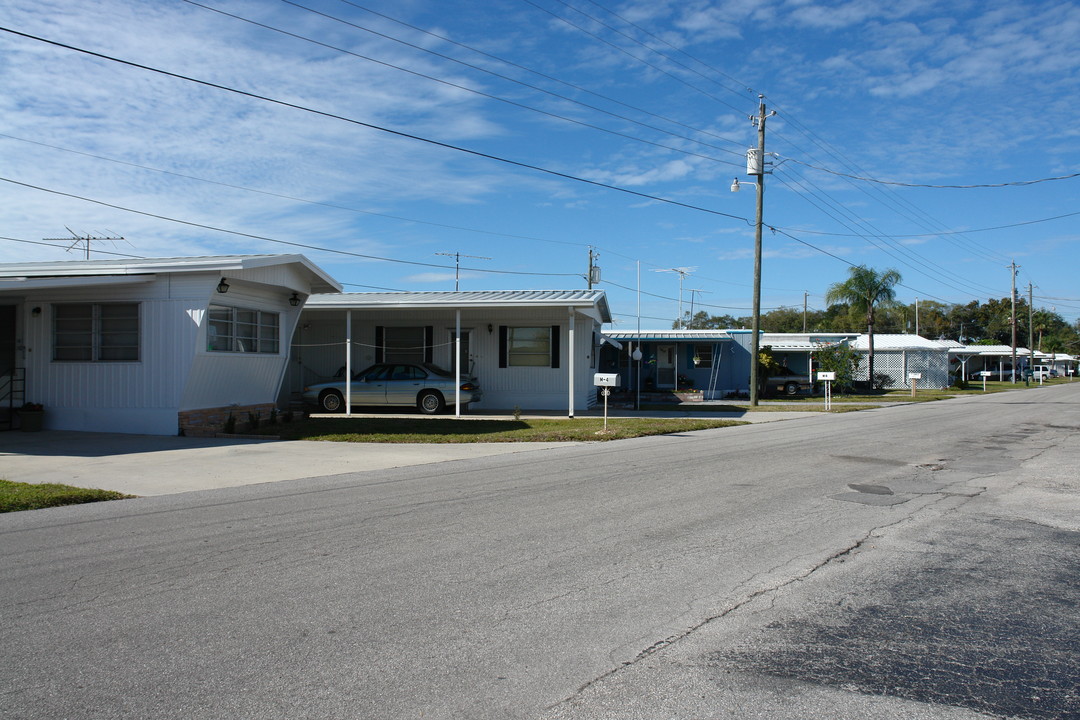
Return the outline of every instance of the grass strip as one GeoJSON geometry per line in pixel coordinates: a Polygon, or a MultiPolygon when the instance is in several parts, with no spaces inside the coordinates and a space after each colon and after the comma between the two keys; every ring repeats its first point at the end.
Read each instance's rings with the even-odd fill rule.
{"type": "Polygon", "coordinates": [[[60,484],[49,483],[37,484],[0,480],[0,512],[10,512],[129,498],[135,497],[120,492],[76,487],[60,484]]]}
{"type": "Polygon", "coordinates": [[[322,417],[306,419],[259,429],[260,432],[276,435],[283,439],[375,443],[439,443],[604,441],[735,426],[747,423],[741,421],[711,418],[610,418],[605,433],[603,418],[547,419],[523,419],[395,418],[364,418],[322,417]]]}

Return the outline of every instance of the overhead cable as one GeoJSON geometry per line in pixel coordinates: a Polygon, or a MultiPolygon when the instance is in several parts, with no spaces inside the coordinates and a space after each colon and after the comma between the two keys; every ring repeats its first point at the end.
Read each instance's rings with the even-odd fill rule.
{"type": "Polygon", "coordinates": [[[856,180],[886,185],[915,188],[946,189],[977,189],[1025,186],[1048,182],[1080,178],[1080,172],[1061,176],[1050,177],[1031,180],[981,184],[925,184],[882,180],[874,178],[854,175],[822,167],[793,158],[781,156],[784,160],[834,175],[856,180]]]}
{"type": "Polygon", "coordinates": [[[389,128],[328,112],[211,82],[133,62],[0,26],[0,31],[124,65],[281,106],[348,123],[400,137],[413,140],[518,167],[581,183],[684,208],[741,221],[748,225],[752,222],[746,218],[614,185],[580,177],[531,164],[389,128]]]}

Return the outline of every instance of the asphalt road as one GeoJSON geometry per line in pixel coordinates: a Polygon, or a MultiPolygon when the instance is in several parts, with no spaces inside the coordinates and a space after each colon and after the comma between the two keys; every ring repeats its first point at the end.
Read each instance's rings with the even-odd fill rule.
{"type": "Polygon", "coordinates": [[[1080,484],[1080,384],[687,434],[563,448],[0,516],[0,718],[1079,718],[1080,484]]]}

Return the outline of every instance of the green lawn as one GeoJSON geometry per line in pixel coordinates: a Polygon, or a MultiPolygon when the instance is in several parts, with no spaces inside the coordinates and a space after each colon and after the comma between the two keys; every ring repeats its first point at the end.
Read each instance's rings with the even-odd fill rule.
{"type": "Polygon", "coordinates": [[[0,480],[0,512],[9,512],[128,498],[136,497],[113,491],[82,488],[59,484],[34,484],[0,480]]]}
{"type": "Polygon", "coordinates": [[[369,418],[319,417],[270,426],[260,426],[257,432],[290,440],[319,440],[345,442],[394,443],[551,442],[580,441],[603,441],[743,425],[741,421],[703,418],[609,418],[606,433],[603,418],[549,419],[504,419],[414,418],[369,418]]]}

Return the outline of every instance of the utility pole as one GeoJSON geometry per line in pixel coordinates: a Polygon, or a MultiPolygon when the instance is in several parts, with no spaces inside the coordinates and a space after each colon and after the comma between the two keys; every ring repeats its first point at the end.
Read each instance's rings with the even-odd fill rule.
{"type": "Polygon", "coordinates": [[[460,258],[463,257],[477,259],[491,260],[492,258],[480,256],[464,255],[458,252],[452,253],[439,252],[434,254],[441,256],[455,257],[455,291],[459,291],[460,265],[460,258]]]}
{"type": "Polygon", "coordinates": [[[1011,275],[1011,351],[1012,371],[1011,375],[1012,383],[1016,383],[1017,341],[1016,294],[1016,277],[1019,266],[1014,261],[1010,263],[1011,275]]]}
{"type": "Polygon", "coordinates": [[[804,290],[804,296],[803,319],[802,332],[805,333],[807,332],[807,308],[808,292],[804,290]]]}
{"type": "Polygon", "coordinates": [[[1029,371],[1033,371],[1034,365],[1034,348],[1033,325],[1033,285],[1030,281],[1028,286],[1029,294],[1028,300],[1029,318],[1029,371]]]}
{"type": "Polygon", "coordinates": [[[756,407],[759,403],[758,379],[759,375],[760,325],[761,325],[760,310],[762,239],[765,162],[765,136],[766,118],[776,113],[767,114],[763,95],[759,95],[759,115],[754,119],[758,134],[758,144],[755,158],[753,150],[748,154],[747,175],[757,175],[757,197],[755,219],[755,235],[752,336],[751,348],[750,405],[756,407]]]}
{"type": "Polygon", "coordinates": [[[919,328],[919,299],[915,297],[915,334],[916,336],[920,335],[919,328]]]}

